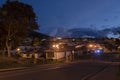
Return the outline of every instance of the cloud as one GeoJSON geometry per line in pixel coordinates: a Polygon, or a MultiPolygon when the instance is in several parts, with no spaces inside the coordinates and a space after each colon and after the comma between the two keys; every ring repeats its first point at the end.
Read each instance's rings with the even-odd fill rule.
{"type": "Polygon", "coordinates": [[[120,27],[115,27],[117,28],[108,28],[101,30],[96,30],[89,28],[75,28],[66,30],[62,28],[57,29],[57,33],[56,31],[55,36],[64,37],[74,37],[79,38],[83,37],[87,37],[91,38],[89,37],[94,38],[106,37],[113,38],[118,38],[119,37],[118,30],[120,31],[120,27]]]}

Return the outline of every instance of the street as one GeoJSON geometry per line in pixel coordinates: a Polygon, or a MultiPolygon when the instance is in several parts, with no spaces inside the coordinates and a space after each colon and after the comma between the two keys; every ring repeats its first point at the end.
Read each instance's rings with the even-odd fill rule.
{"type": "MultiPolygon", "coordinates": [[[[113,70],[112,76],[113,75],[114,71],[115,68],[116,70],[117,65],[111,65],[110,63],[106,63],[98,61],[93,61],[87,60],[89,61],[81,61],[73,63],[55,64],[45,65],[39,66],[39,65],[34,67],[22,70],[13,71],[5,72],[0,72],[0,80],[108,80],[107,78],[109,77],[108,73],[110,74],[112,74],[108,71],[113,70]],[[104,72],[104,77],[107,77],[104,79],[102,79],[103,74],[104,72]],[[106,75],[106,71],[107,69],[107,73],[106,75]],[[111,68],[113,69],[110,69],[111,68]],[[97,75],[98,74],[100,75],[97,75]]],[[[114,74],[115,76],[116,74],[116,73],[114,74]]]]}

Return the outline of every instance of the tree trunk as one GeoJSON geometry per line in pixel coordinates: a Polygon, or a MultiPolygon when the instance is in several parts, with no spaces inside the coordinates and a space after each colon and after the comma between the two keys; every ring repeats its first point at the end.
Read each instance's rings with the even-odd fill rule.
{"type": "Polygon", "coordinates": [[[11,45],[10,47],[8,40],[6,43],[7,52],[7,56],[10,57],[11,57],[11,45]]]}
{"type": "Polygon", "coordinates": [[[1,51],[2,56],[5,56],[6,49],[5,48],[2,50],[1,51]]]}
{"type": "Polygon", "coordinates": [[[9,46],[7,47],[8,57],[11,57],[11,47],[9,46]]]}

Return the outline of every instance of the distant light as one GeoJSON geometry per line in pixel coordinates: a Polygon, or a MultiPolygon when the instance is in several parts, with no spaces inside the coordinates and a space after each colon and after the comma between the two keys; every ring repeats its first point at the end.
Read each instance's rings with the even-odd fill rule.
{"type": "Polygon", "coordinates": [[[104,48],[101,47],[98,49],[102,50],[104,48]]]}
{"type": "Polygon", "coordinates": [[[17,48],[17,51],[20,51],[20,48],[17,48]]]}
{"type": "Polygon", "coordinates": [[[95,54],[100,55],[102,52],[103,54],[103,51],[99,49],[98,49],[94,51],[95,54]]]}
{"type": "Polygon", "coordinates": [[[117,47],[120,49],[120,46],[117,47]]]}
{"type": "Polygon", "coordinates": [[[96,53],[100,53],[102,51],[99,50],[95,50],[96,53]]]}
{"type": "Polygon", "coordinates": [[[98,46],[95,45],[94,47],[96,48],[98,46]]]}
{"type": "Polygon", "coordinates": [[[72,41],[75,41],[75,39],[72,39],[72,41]]]}
{"type": "Polygon", "coordinates": [[[63,39],[61,37],[57,37],[57,39],[63,39]]]}
{"type": "Polygon", "coordinates": [[[55,47],[55,45],[51,46],[54,47],[55,47]]]}
{"type": "Polygon", "coordinates": [[[59,49],[59,45],[57,44],[55,44],[51,47],[59,49]]]}
{"type": "Polygon", "coordinates": [[[79,45],[75,46],[75,48],[79,48],[83,46],[82,45],[79,45]]]}
{"type": "Polygon", "coordinates": [[[60,45],[64,43],[58,43],[60,45]]]}
{"type": "Polygon", "coordinates": [[[93,47],[92,43],[91,45],[90,43],[89,47],[93,47]]]}
{"type": "Polygon", "coordinates": [[[57,43],[56,48],[59,48],[59,45],[57,43]]]}

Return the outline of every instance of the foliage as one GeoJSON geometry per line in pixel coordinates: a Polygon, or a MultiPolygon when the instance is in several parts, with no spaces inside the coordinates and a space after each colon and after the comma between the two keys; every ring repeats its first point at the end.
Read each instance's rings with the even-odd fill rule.
{"type": "MultiPolygon", "coordinates": [[[[19,43],[20,42],[24,39],[22,38],[25,38],[30,32],[35,30],[38,29],[38,25],[36,21],[36,16],[34,12],[32,7],[30,5],[26,4],[16,1],[11,1],[13,2],[8,1],[1,7],[0,12],[1,16],[0,17],[0,29],[2,32],[0,35],[2,34],[5,36],[2,36],[2,38],[0,40],[2,40],[7,49],[8,55],[9,57],[10,55],[10,49],[13,47],[17,46],[19,43]]],[[[0,46],[3,45],[2,43],[0,46]]]]}
{"type": "Polygon", "coordinates": [[[33,45],[35,48],[40,45],[40,39],[38,38],[34,38],[33,41],[33,45]]]}

